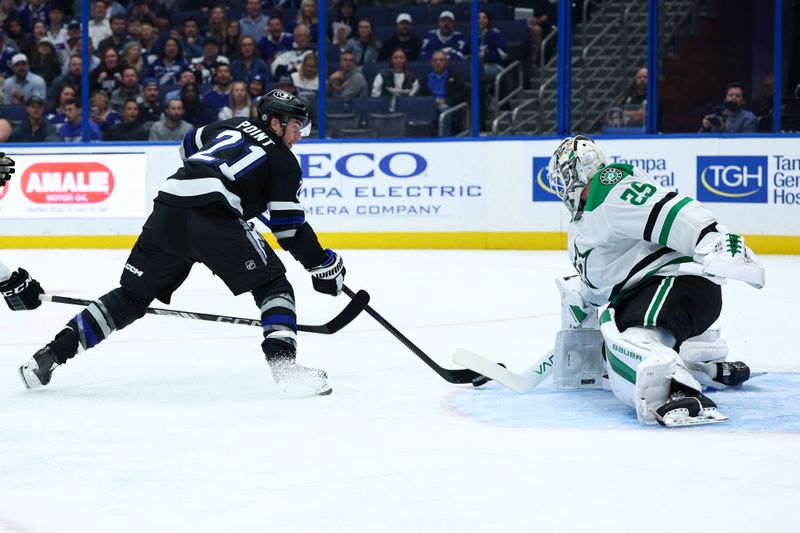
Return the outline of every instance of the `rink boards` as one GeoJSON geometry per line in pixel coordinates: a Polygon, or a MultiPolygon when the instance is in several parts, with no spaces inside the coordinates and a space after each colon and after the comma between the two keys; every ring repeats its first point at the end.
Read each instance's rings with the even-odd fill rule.
{"type": "MultiPolygon", "coordinates": [[[[565,244],[566,212],[547,184],[547,162],[558,141],[552,139],[376,142],[302,142],[294,151],[303,170],[304,182],[300,195],[308,219],[328,246],[343,248],[561,249],[565,244]]],[[[73,147],[39,144],[6,150],[18,161],[15,177],[0,193],[1,246],[7,248],[84,248],[129,247],[136,237],[163,180],[181,166],[177,144],[77,145],[73,147]]],[[[671,137],[601,140],[609,163],[630,163],[643,169],[662,185],[701,200],[731,229],[746,235],[753,249],[765,253],[800,253],[800,158],[795,137],[671,137]]]]}

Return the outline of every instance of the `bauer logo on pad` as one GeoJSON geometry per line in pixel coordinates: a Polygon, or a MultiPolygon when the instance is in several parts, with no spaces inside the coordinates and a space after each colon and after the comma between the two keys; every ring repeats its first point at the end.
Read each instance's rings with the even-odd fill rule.
{"type": "Polygon", "coordinates": [[[697,156],[697,199],[702,202],[768,203],[768,156],[697,156]]]}
{"type": "Polygon", "coordinates": [[[548,173],[549,157],[532,157],[533,172],[532,179],[532,201],[536,202],[547,201],[560,201],[559,197],[554,193],[550,187],[548,179],[548,173]]]}

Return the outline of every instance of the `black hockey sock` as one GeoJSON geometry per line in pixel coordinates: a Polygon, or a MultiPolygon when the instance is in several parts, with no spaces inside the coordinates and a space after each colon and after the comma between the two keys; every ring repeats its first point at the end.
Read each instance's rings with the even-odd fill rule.
{"type": "Polygon", "coordinates": [[[296,335],[297,329],[294,296],[293,289],[284,275],[252,291],[255,300],[261,311],[261,321],[265,339],[262,344],[262,349],[268,361],[272,362],[280,360],[294,360],[296,352],[296,335]]]}
{"type": "Polygon", "coordinates": [[[92,303],[69,321],[66,326],[50,344],[56,356],[57,361],[61,364],[65,363],[67,359],[71,358],[80,350],[85,350],[93,347],[109,336],[112,332],[123,328],[144,315],[147,307],[152,299],[144,298],[120,287],[113,290],[92,303]]]}

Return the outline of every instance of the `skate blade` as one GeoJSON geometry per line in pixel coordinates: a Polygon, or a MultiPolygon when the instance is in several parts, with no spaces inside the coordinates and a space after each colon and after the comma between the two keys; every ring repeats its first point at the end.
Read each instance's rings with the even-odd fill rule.
{"type": "Polygon", "coordinates": [[[676,417],[666,417],[662,419],[658,417],[655,417],[666,427],[678,427],[704,425],[717,423],[721,423],[730,421],[730,418],[717,412],[713,415],[700,416],[692,417],[688,416],[676,417]]]}
{"type": "Polygon", "coordinates": [[[306,386],[301,384],[279,384],[278,387],[279,391],[282,396],[293,398],[321,396],[332,395],[332,388],[328,388],[320,391],[313,387],[306,386]]]}
{"type": "Polygon", "coordinates": [[[28,368],[24,366],[19,366],[19,374],[26,389],[30,390],[40,388],[43,386],[34,372],[28,368]]]}

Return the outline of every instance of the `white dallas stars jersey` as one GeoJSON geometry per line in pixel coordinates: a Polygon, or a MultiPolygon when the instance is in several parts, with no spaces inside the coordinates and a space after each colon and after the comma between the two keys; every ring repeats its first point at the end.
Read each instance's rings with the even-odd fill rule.
{"type": "Polygon", "coordinates": [[[580,219],[569,224],[568,233],[569,257],[582,279],[581,294],[588,303],[599,306],[615,300],[621,292],[633,287],[644,278],[653,275],[679,275],[679,264],[691,261],[697,242],[709,232],[717,231],[715,218],[702,204],[690,198],[660,187],[640,169],[624,164],[615,163],[604,168],[592,177],[589,193],[580,219]]]}

